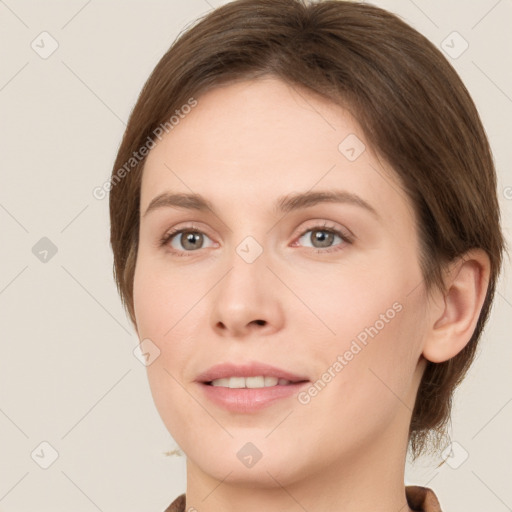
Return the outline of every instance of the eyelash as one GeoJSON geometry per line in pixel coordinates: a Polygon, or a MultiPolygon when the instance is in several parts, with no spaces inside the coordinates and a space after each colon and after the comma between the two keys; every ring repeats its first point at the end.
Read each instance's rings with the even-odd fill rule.
{"type": "MultiPolygon", "coordinates": [[[[337,252],[343,250],[344,244],[353,244],[353,237],[350,235],[334,227],[325,223],[322,225],[315,225],[309,227],[296,236],[297,240],[301,238],[310,231],[320,231],[339,236],[344,243],[341,244],[342,248],[338,248],[332,247],[324,249],[314,248],[310,248],[316,253],[323,254],[337,252]]],[[[174,228],[167,232],[159,241],[159,246],[162,247],[168,245],[173,238],[181,233],[186,232],[196,233],[208,235],[198,228],[192,225],[181,228],[174,228]]],[[[172,248],[171,251],[174,255],[181,257],[188,257],[198,251],[178,251],[172,248]]]]}

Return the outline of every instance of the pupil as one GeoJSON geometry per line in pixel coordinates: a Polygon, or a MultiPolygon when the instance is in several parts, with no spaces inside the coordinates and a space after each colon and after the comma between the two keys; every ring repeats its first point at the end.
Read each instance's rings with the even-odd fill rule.
{"type": "Polygon", "coordinates": [[[320,246],[323,247],[328,246],[330,241],[332,241],[331,238],[333,237],[333,233],[330,233],[326,231],[316,231],[315,239],[320,242],[324,242],[324,245],[320,246]],[[327,245],[325,245],[325,242],[327,242],[327,245]]]}
{"type": "Polygon", "coordinates": [[[196,242],[199,240],[200,234],[198,233],[194,233],[190,232],[186,235],[185,240],[184,247],[187,247],[187,244],[191,243],[190,244],[189,248],[191,248],[195,249],[197,246],[196,242]]]}

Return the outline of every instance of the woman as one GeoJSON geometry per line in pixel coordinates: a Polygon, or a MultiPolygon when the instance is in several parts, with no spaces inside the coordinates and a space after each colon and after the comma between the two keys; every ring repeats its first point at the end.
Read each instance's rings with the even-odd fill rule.
{"type": "Polygon", "coordinates": [[[433,44],[397,17],[374,6],[336,1],[317,3],[294,0],[237,0],[217,9],[183,34],[157,64],[133,109],[112,173],[110,196],[111,236],[117,285],[145,352],[153,355],[147,366],[152,395],[162,420],[187,457],[187,489],[166,510],[229,511],[441,511],[439,501],[431,488],[403,485],[407,448],[414,456],[445,448],[452,393],[471,363],[493,299],[504,246],[500,225],[495,172],[487,139],[475,107],[459,77],[433,44]]]}

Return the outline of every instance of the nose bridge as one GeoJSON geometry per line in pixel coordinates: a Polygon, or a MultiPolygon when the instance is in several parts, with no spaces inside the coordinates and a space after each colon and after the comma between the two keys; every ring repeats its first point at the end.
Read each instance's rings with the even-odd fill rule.
{"type": "Polygon", "coordinates": [[[265,223],[258,223],[254,218],[254,214],[244,208],[250,207],[246,202],[245,207],[241,204],[237,204],[238,214],[235,222],[230,223],[230,232],[223,257],[227,266],[231,269],[229,279],[233,281],[238,281],[239,277],[242,283],[252,280],[258,274],[269,273],[266,264],[270,262],[269,241],[272,232],[268,233],[268,228],[265,223]]]}
{"type": "Polygon", "coordinates": [[[276,287],[268,281],[274,277],[267,267],[270,254],[256,237],[252,235],[246,235],[238,244],[234,244],[229,252],[225,254],[226,272],[218,284],[217,291],[212,297],[212,323],[215,328],[222,327],[233,335],[240,335],[252,326],[263,326],[267,329],[277,328],[280,322],[282,309],[278,299],[276,287]]]}
{"type": "Polygon", "coordinates": [[[267,273],[268,254],[263,245],[253,235],[247,235],[238,244],[234,245],[232,249],[227,256],[229,271],[224,280],[224,284],[223,288],[229,289],[229,295],[234,300],[238,294],[241,302],[250,300],[253,303],[257,300],[268,278],[267,273]]]}
{"type": "MultiPolygon", "coordinates": [[[[258,260],[266,260],[268,255],[266,254],[264,258],[261,257],[265,251],[263,246],[264,242],[263,239],[261,242],[251,235],[247,235],[249,236],[244,237],[240,243],[235,247],[235,251],[239,258],[245,262],[246,264],[251,265],[258,260]]],[[[263,236],[259,236],[260,240],[263,236]]]]}

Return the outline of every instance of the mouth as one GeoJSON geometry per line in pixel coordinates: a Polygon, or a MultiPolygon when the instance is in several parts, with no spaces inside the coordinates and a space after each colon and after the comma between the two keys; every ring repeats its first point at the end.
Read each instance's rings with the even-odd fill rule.
{"type": "Polygon", "coordinates": [[[280,403],[298,393],[302,387],[310,383],[309,378],[294,374],[286,370],[256,362],[244,364],[223,363],[212,367],[200,375],[196,380],[201,386],[202,391],[208,400],[219,406],[232,412],[243,413],[254,413],[279,401],[280,403]]]}
{"type": "Polygon", "coordinates": [[[238,376],[232,376],[225,378],[219,378],[208,382],[204,382],[204,384],[216,387],[223,387],[231,389],[258,389],[279,386],[287,386],[298,383],[309,382],[306,380],[296,380],[292,381],[287,379],[270,376],[252,376],[248,377],[238,376]]]}

